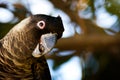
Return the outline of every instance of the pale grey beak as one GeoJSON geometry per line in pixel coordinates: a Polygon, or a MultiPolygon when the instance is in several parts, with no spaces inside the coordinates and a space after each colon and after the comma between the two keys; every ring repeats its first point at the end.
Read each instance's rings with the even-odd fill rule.
{"type": "Polygon", "coordinates": [[[33,51],[32,55],[35,57],[39,57],[49,52],[50,52],[51,49],[55,46],[57,39],[57,34],[56,33],[52,34],[54,33],[47,33],[49,34],[45,34],[41,36],[41,38],[40,42],[37,46],[35,50],[33,51]]]}

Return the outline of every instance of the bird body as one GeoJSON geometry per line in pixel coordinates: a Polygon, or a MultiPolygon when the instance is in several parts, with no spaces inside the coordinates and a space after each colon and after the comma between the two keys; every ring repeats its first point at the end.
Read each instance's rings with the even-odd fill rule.
{"type": "MultiPolygon", "coordinates": [[[[23,20],[10,30],[7,35],[0,40],[0,80],[51,80],[51,78],[48,66],[45,58],[43,54],[48,53],[46,52],[45,51],[47,47],[47,45],[51,44],[53,42],[54,44],[56,39],[57,40],[61,37],[64,30],[61,18],[59,17],[53,17],[45,15],[40,14],[38,15],[34,15],[27,18],[23,20]],[[49,40],[46,40],[47,38],[46,36],[45,39],[41,39],[41,36],[49,33],[52,34],[57,34],[55,39],[50,43],[49,42],[49,40]],[[42,50],[38,57],[33,56],[32,53],[33,53],[35,49],[38,44],[42,45],[44,49],[40,49],[42,50]],[[45,45],[40,42],[44,42],[46,41],[47,42],[46,45],[45,45]],[[41,41],[41,40],[45,40],[45,41],[41,41]]],[[[53,48],[53,47],[54,46],[50,47],[49,51],[53,48]]],[[[52,39],[53,36],[49,38],[52,39]]]]}

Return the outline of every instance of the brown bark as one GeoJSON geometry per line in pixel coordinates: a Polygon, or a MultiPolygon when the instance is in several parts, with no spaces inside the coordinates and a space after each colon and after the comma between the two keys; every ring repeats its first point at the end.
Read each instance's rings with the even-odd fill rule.
{"type": "Polygon", "coordinates": [[[120,35],[114,36],[112,36],[108,35],[110,36],[106,35],[89,35],[87,36],[83,35],[85,36],[79,35],[75,35],[75,36],[67,38],[63,38],[58,41],[56,47],[57,47],[61,50],[79,50],[77,51],[85,49],[86,51],[86,49],[89,50],[105,50],[110,49],[115,47],[116,48],[120,51],[120,35]]]}

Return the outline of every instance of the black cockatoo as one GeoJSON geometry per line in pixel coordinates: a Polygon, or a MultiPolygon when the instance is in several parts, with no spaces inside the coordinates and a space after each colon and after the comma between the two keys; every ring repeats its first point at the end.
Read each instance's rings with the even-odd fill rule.
{"type": "Polygon", "coordinates": [[[57,40],[62,36],[64,29],[62,21],[60,17],[60,16],[56,17],[40,14],[36,14],[38,15],[33,15],[27,18],[26,18],[19,23],[10,30],[7,35],[0,40],[0,80],[51,80],[51,78],[49,70],[44,54],[49,52],[54,46],[57,40]],[[36,51],[39,49],[39,52],[36,51]]]}

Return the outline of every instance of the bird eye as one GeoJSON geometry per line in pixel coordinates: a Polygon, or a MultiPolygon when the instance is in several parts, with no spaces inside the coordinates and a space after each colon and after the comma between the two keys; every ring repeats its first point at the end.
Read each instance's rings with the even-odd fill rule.
{"type": "Polygon", "coordinates": [[[40,29],[44,29],[45,27],[45,22],[43,21],[39,21],[37,24],[37,25],[40,29]]]}

